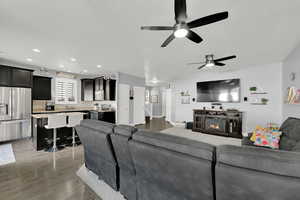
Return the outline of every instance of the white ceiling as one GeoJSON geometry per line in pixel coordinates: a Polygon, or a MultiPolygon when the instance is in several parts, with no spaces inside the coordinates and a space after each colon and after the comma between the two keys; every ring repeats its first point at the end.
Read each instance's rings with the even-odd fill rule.
{"type": "Polygon", "coordinates": [[[159,32],[140,31],[140,25],[174,25],[174,15],[173,0],[84,0],[22,0],[0,0],[0,53],[0,57],[25,62],[28,57],[33,58],[33,65],[44,66],[52,69],[63,70],[59,66],[64,64],[66,70],[79,73],[86,69],[91,74],[99,73],[103,70],[108,71],[119,71],[139,76],[144,76],[149,80],[155,77],[159,80],[169,81],[185,73],[194,73],[197,67],[185,66],[189,62],[199,61],[207,54],[212,53],[219,57],[236,54],[238,59],[228,62],[229,67],[235,68],[282,61],[300,40],[300,28],[299,24],[300,14],[300,0],[294,0],[221,0],[187,0],[188,19],[191,20],[222,11],[229,11],[229,19],[194,30],[205,39],[201,44],[195,44],[185,39],[178,39],[174,41],[166,48],[160,48],[161,44],[171,32],[159,32]],[[41,53],[32,52],[33,47],[40,49],[41,53]],[[77,58],[76,63],[70,61],[71,57],[77,58]],[[102,69],[97,69],[96,64],[102,64],[102,69]]]}

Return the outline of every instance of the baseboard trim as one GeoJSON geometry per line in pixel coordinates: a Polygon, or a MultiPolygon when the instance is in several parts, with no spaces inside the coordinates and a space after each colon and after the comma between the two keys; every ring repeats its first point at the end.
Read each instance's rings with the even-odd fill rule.
{"type": "Polygon", "coordinates": [[[153,114],[152,118],[161,118],[166,117],[164,115],[160,115],[154,116],[153,114]]]}
{"type": "Polygon", "coordinates": [[[114,190],[111,187],[101,180],[98,179],[98,176],[86,168],[85,165],[82,165],[78,171],[76,173],[79,178],[86,184],[103,200],[126,200],[121,193],[114,190]]]}

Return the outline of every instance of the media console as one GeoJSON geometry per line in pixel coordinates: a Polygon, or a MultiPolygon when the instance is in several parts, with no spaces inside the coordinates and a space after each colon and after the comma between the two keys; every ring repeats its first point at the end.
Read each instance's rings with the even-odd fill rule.
{"type": "Polygon", "coordinates": [[[237,138],[242,138],[242,125],[243,113],[238,111],[221,111],[211,110],[198,109],[194,110],[194,116],[193,131],[209,134],[237,138]]]}

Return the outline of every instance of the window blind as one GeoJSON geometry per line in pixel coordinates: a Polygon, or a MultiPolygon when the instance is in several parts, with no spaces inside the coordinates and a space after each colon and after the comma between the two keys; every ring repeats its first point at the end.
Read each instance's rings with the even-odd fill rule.
{"type": "Polygon", "coordinates": [[[59,104],[73,104],[77,103],[77,90],[76,92],[77,85],[77,81],[74,79],[60,78],[56,78],[56,103],[59,104]]]}

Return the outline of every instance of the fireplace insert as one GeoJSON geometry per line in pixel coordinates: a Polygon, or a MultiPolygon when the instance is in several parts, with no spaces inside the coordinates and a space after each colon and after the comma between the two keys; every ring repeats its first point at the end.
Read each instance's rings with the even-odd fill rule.
{"type": "Polygon", "coordinates": [[[194,116],[193,131],[204,133],[237,138],[242,138],[242,112],[234,111],[224,111],[204,110],[194,110],[194,116]]]}

